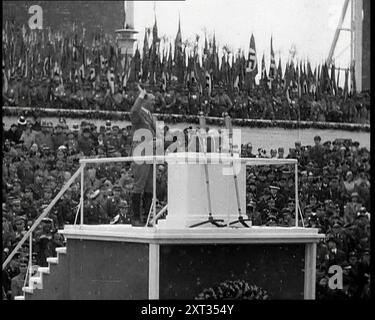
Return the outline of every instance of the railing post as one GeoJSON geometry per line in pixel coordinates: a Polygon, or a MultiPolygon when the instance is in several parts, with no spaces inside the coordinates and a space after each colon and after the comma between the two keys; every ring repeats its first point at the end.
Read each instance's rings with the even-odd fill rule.
{"type": "Polygon", "coordinates": [[[80,224],[82,227],[84,220],[83,220],[84,218],[84,174],[85,164],[82,164],[81,167],[81,199],[80,197],[81,206],[80,224]]]}
{"type": "Polygon", "coordinates": [[[156,222],[156,160],[154,156],[153,161],[153,200],[152,198],[153,204],[153,217],[152,221],[153,221],[152,225],[154,226],[156,222]]]}
{"type": "MultiPolygon", "coordinates": [[[[32,233],[30,233],[29,238],[29,259],[28,263],[29,275],[29,287],[30,285],[30,281],[32,274],[32,233]]],[[[27,278],[27,273],[26,276],[27,278]]]]}
{"type": "Polygon", "coordinates": [[[298,207],[299,203],[298,192],[298,163],[296,163],[295,166],[295,226],[298,227],[298,207]]]}

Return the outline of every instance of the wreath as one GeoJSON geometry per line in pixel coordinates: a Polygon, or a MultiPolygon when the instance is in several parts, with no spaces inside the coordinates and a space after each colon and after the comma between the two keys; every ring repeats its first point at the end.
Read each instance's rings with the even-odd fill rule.
{"type": "Polygon", "coordinates": [[[255,285],[249,285],[246,281],[242,280],[235,280],[233,281],[227,280],[214,287],[204,289],[195,299],[198,300],[268,300],[269,298],[267,291],[255,285]]]}

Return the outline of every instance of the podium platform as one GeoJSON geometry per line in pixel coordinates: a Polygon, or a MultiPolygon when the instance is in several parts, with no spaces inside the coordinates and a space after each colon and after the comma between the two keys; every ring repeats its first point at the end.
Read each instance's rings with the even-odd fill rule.
{"type": "Polygon", "coordinates": [[[316,229],[269,227],[256,227],[239,229],[223,228],[166,229],[133,227],[122,225],[102,225],[92,226],[68,226],[61,232],[67,239],[67,255],[69,263],[69,274],[67,278],[66,299],[193,299],[204,289],[217,285],[222,281],[240,279],[259,286],[268,291],[271,299],[315,299],[315,276],[316,244],[322,237],[316,229]]]}
{"type": "MultiPolygon", "coordinates": [[[[187,154],[169,155],[157,159],[168,163],[168,213],[165,220],[160,220],[152,227],[133,227],[129,225],[68,225],[60,232],[66,239],[66,249],[60,251],[57,258],[49,258],[49,267],[42,270],[34,285],[25,288],[26,300],[53,299],[78,300],[83,299],[103,300],[112,299],[194,299],[205,289],[215,286],[226,280],[242,280],[265,289],[271,299],[315,299],[316,250],[317,244],[324,236],[317,229],[296,227],[231,226],[228,222],[239,219],[238,202],[245,216],[246,184],[246,165],[261,165],[278,164],[278,160],[266,159],[243,159],[215,154],[187,154]],[[218,227],[210,223],[191,228],[192,224],[207,220],[211,208],[213,219],[222,218],[224,227],[218,227]],[[233,175],[233,162],[235,170],[233,175]]],[[[280,162],[294,165],[296,170],[297,160],[285,159],[280,162]]],[[[116,159],[86,159],[81,162],[97,161],[108,162],[116,159]]]]}

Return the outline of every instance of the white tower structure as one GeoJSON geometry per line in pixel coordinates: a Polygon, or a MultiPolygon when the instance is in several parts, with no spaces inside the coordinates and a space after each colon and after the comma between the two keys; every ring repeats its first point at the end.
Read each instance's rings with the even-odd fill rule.
{"type": "Polygon", "coordinates": [[[115,29],[117,42],[120,48],[122,56],[123,55],[127,54],[131,56],[133,55],[134,45],[135,40],[136,42],[135,35],[139,32],[134,29],[134,1],[124,1],[124,24],[122,29],[115,29]]]}

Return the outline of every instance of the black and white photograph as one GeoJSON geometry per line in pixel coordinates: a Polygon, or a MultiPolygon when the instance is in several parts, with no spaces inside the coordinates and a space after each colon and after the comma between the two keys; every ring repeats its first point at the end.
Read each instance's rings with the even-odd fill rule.
{"type": "Polygon", "coordinates": [[[110,300],[137,301],[134,320],[147,316],[154,319],[201,316],[225,316],[229,319],[239,313],[238,300],[265,300],[370,301],[371,158],[370,153],[370,0],[230,0],[128,1],[54,1],[2,1],[2,300],[63,300],[110,300]],[[179,307],[172,302],[187,301],[179,307]]]}

